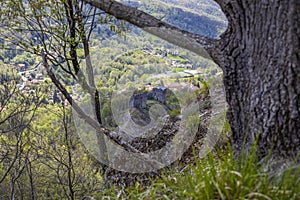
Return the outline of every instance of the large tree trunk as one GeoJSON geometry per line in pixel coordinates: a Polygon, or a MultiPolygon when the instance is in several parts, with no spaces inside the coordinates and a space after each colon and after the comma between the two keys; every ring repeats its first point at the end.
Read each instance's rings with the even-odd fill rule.
{"type": "Polygon", "coordinates": [[[299,40],[300,34],[300,4],[298,0],[281,1],[281,0],[274,1],[266,0],[262,1],[244,0],[220,4],[227,17],[229,22],[229,26],[227,30],[223,35],[219,43],[219,50],[220,56],[215,58],[216,62],[221,66],[224,72],[224,83],[227,101],[229,105],[228,117],[232,130],[232,141],[235,152],[242,152],[246,153],[257,137],[258,140],[258,153],[261,158],[266,156],[272,151],[272,157],[279,158],[294,158],[299,151],[300,147],[300,55],[299,57],[300,46],[299,40]]]}

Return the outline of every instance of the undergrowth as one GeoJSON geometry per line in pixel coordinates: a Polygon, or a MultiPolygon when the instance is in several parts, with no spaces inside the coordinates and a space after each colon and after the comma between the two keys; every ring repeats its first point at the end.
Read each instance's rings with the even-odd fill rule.
{"type": "Polygon", "coordinates": [[[166,172],[158,179],[154,180],[152,184],[148,187],[143,186],[137,182],[133,187],[122,189],[113,188],[105,191],[101,199],[103,199],[188,199],[258,199],[267,200],[276,199],[281,200],[300,199],[299,169],[288,170],[285,174],[275,180],[269,177],[268,173],[262,171],[263,167],[258,165],[254,147],[252,151],[242,163],[233,158],[231,147],[225,152],[211,153],[201,160],[197,159],[195,164],[186,166],[183,170],[175,172],[166,172]]]}

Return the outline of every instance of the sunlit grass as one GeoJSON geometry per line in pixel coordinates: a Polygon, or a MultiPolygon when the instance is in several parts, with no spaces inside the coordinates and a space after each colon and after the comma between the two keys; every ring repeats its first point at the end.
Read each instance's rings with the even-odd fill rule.
{"type": "Polygon", "coordinates": [[[299,170],[289,170],[281,177],[275,180],[270,178],[268,174],[262,171],[262,166],[258,165],[254,148],[244,162],[240,162],[233,158],[231,147],[223,153],[210,153],[206,158],[196,161],[196,164],[187,166],[184,171],[170,173],[166,173],[160,178],[154,181],[150,187],[144,187],[137,183],[132,187],[125,190],[125,192],[115,193],[116,196],[112,197],[110,192],[110,198],[141,199],[264,199],[268,200],[273,199],[300,199],[300,195],[299,170]]]}

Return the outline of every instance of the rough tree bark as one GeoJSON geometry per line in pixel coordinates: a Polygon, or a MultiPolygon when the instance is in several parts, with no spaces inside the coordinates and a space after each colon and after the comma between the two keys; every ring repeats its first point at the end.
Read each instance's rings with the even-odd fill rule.
{"type": "Polygon", "coordinates": [[[228,30],[222,36],[218,47],[223,57],[216,62],[224,68],[224,82],[227,100],[230,106],[228,113],[228,118],[232,128],[232,138],[235,150],[240,150],[244,142],[246,150],[258,135],[258,148],[259,155],[263,157],[269,155],[271,148],[273,158],[295,158],[300,148],[300,67],[299,53],[300,47],[299,41],[300,25],[300,2],[296,0],[282,1],[245,1],[230,2],[221,4],[229,22],[228,30]]]}
{"type": "Polygon", "coordinates": [[[225,1],[217,0],[228,20],[229,24],[226,31],[219,40],[210,39],[203,36],[187,32],[159,20],[148,14],[129,6],[124,5],[112,0],[83,0],[86,2],[116,17],[127,21],[147,31],[172,43],[201,55],[208,56],[203,50],[204,48],[211,57],[222,69],[224,73],[224,84],[226,92],[226,98],[229,105],[228,116],[232,131],[232,143],[236,154],[246,153],[253,142],[258,138],[258,151],[260,158],[266,157],[271,152],[274,159],[296,158],[300,148],[300,57],[299,53],[300,21],[300,1],[296,0],[281,1],[275,0],[254,1],[250,0],[225,1]]]}

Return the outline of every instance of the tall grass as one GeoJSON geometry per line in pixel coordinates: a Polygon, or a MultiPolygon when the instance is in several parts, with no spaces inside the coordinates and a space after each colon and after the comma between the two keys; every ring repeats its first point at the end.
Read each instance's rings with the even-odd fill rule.
{"type": "Polygon", "coordinates": [[[225,152],[211,153],[205,158],[200,160],[196,160],[196,164],[187,166],[184,171],[170,173],[166,173],[160,178],[154,181],[150,187],[145,187],[136,182],[134,187],[128,188],[123,192],[112,192],[116,190],[106,191],[106,195],[110,199],[202,199],[260,199],[264,200],[276,199],[281,200],[300,199],[300,186],[299,177],[300,171],[294,169],[289,170],[282,176],[275,180],[270,178],[268,173],[262,171],[263,167],[258,165],[256,157],[255,148],[253,148],[245,160],[241,162],[233,158],[232,151],[230,147],[225,152]]]}

